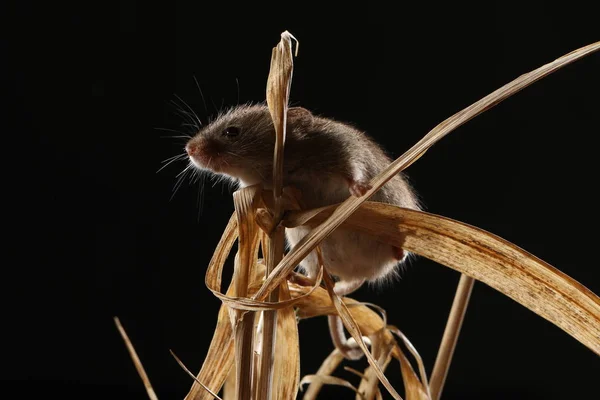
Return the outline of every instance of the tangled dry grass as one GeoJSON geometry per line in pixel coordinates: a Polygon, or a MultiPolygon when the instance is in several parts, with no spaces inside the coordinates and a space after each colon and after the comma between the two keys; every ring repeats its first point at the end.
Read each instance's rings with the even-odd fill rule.
{"type": "MultiPolygon", "coordinates": [[[[372,188],[361,198],[351,197],[342,203],[314,210],[301,210],[294,191],[282,186],[281,175],[285,142],[285,122],[293,69],[292,36],[286,31],[273,51],[267,90],[267,101],[276,129],[273,192],[256,186],[245,188],[234,193],[235,210],[224,232],[206,272],[205,284],[222,301],[212,341],[200,372],[196,375],[186,400],[220,398],[215,394],[223,390],[224,399],[295,399],[302,385],[309,384],[302,396],[307,400],[316,398],[322,386],[327,384],[342,385],[355,392],[356,399],[380,399],[382,395],[380,384],[396,399],[403,399],[385,377],[385,371],[393,358],[400,363],[406,400],[439,399],[474,281],[485,283],[556,325],[600,356],[600,299],[585,287],[560,271],[517,246],[481,229],[437,215],[369,201],[370,196],[394,176],[422,156],[432,145],[461,125],[536,81],[600,48],[600,42],[583,47],[514,80],[439,124],[371,182],[372,188]],[[322,261],[320,275],[314,285],[292,270],[313,250],[319,251],[319,243],[336,229],[357,230],[374,236],[380,241],[400,247],[453,269],[462,274],[440,349],[430,379],[418,353],[402,332],[386,320],[385,311],[376,306],[337,296],[333,291],[333,281],[322,261]],[[362,372],[350,369],[360,380],[357,386],[332,375],[345,358],[337,349],[333,351],[314,375],[300,377],[300,356],[297,325],[298,319],[338,314],[355,342],[363,351],[370,365],[362,372]],[[284,228],[308,225],[313,229],[296,247],[284,255],[284,228]],[[232,281],[223,293],[222,272],[227,258],[236,240],[238,244],[232,281]]],[[[116,321],[151,399],[157,398],[125,332],[116,321]]]]}

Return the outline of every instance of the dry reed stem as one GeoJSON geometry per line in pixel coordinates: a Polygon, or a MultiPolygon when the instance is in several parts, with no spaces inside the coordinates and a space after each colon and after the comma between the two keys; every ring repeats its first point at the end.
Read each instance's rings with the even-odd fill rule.
{"type": "Polygon", "coordinates": [[[114,321],[121,336],[127,348],[131,358],[147,392],[148,396],[151,400],[159,400],[154,390],[136,351],[118,317],[114,317],[114,321]]]}
{"type": "MultiPolygon", "coordinates": [[[[288,307],[277,311],[271,311],[277,314],[277,330],[275,346],[275,354],[273,366],[274,371],[273,384],[271,387],[273,400],[286,400],[295,398],[298,392],[300,377],[300,357],[299,336],[296,316],[294,308],[288,307]]],[[[280,298],[284,300],[292,298],[286,281],[280,287],[280,298]]]]}
{"type": "Polygon", "coordinates": [[[234,370],[233,369],[225,381],[223,388],[223,400],[235,400],[236,380],[236,375],[234,370]]]}
{"type": "MultiPolygon", "coordinates": [[[[275,129],[275,142],[273,166],[273,193],[274,207],[270,209],[273,219],[272,226],[277,226],[283,214],[282,196],[283,190],[283,168],[287,113],[293,68],[292,49],[291,40],[293,36],[287,31],[281,34],[281,39],[277,46],[273,48],[272,53],[271,66],[267,84],[266,98],[275,129]]],[[[262,335],[262,348],[259,373],[257,377],[257,393],[259,399],[271,400],[273,388],[273,373],[275,364],[274,360],[278,311],[263,311],[263,317],[264,325],[262,335]]],[[[268,250],[266,254],[266,276],[268,276],[283,257],[285,240],[283,226],[268,232],[268,250]]],[[[272,302],[278,302],[278,291],[274,290],[268,296],[267,301],[272,302]]],[[[279,390],[276,394],[280,399],[283,394],[279,390]]],[[[287,311],[285,309],[280,312],[287,315],[287,311]]],[[[284,388],[279,389],[288,390],[287,384],[284,388]]],[[[280,378],[278,384],[282,382],[280,378]]]]}
{"type": "Polygon", "coordinates": [[[463,274],[461,274],[459,282],[443,336],[435,363],[432,371],[430,387],[431,395],[432,400],[438,400],[441,396],[450,365],[467,308],[474,283],[474,279],[463,274]]]}
{"type": "MultiPolygon", "coordinates": [[[[254,201],[258,193],[254,187],[249,189],[235,192],[233,196],[236,213],[238,220],[238,242],[239,246],[234,269],[234,284],[236,296],[241,297],[247,297],[250,280],[251,269],[254,264],[254,258],[258,246],[259,232],[254,220],[254,201]]],[[[236,398],[240,400],[248,400],[252,399],[253,379],[253,353],[254,324],[255,314],[251,312],[243,312],[239,310],[232,310],[230,314],[234,328],[234,340],[236,367],[236,398]]]]}

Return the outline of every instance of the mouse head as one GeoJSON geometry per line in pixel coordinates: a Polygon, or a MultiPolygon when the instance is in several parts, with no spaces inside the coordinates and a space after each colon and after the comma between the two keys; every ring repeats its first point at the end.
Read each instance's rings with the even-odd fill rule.
{"type": "MultiPolygon", "coordinates": [[[[198,168],[234,179],[239,180],[243,186],[251,185],[261,182],[269,182],[272,176],[273,154],[275,139],[274,127],[268,107],[264,105],[254,105],[250,106],[240,106],[233,108],[199,131],[186,145],[186,151],[192,163],[198,168]]],[[[301,122],[312,117],[310,112],[302,108],[295,107],[288,110],[287,138],[293,138],[294,134],[302,131],[294,127],[306,125],[301,122]]]]}

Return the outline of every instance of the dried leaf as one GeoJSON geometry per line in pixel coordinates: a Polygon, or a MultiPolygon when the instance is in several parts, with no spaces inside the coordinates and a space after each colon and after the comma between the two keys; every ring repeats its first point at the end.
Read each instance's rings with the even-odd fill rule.
{"type": "Polygon", "coordinates": [[[293,70],[292,45],[291,40],[297,40],[288,32],[286,31],[281,34],[281,39],[277,46],[272,50],[272,54],[270,72],[267,83],[267,90],[266,97],[268,106],[273,120],[276,133],[276,139],[274,153],[273,179],[276,219],[279,219],[282,208],[280,202],[280,197],[282,193],[283,154],[285,141],[287,114],[287,110],[293,70]]]}
{"type": "MultiPolygon", "coordinates": [[[[238,237],[238,219],[235,211],[229,221],[219,242],[211,260],[209,263],[205,277],[205,283],[209,290],[225,304],[232,309],[255,311],[274,310],[290,307],[295,305],[300,299],[297,298],[275,302],[258,301],[250,298],[232,296],[232,291],[225,294],[221,293],[222,277],[222,272],[226,261],[235,242],[238,237]]],[[[295,211],[299,208],[295,200],[286,188],[284,191],[284,204],[295,211]]],[[[314,283],[313,289],[317,287],[322,278],[321,272],[314,283]]],[[[256,208],[261,208],[264,204],[257,200],[256,208]]],[[[270,196],[263,196],[262,200],[266,200],[270,196]]],[[[256,288],[252,293],[256,293],[256,288]]]]}
{"type": "Polygon", "coordinates": [[[344,370],[345,370],[352,373],[357,376],[361,378],[362,379],[366,378],[365,377],[364,373],[361,372],[355,369],[350,367],[344,366],[344,370]]]}
{"type": "MultiPolygon", "coordinates": [[[[214,392],[218,393],[228,375],[232,369],[234,358],[233,333],[229,317],[229,309],[225,302],[219,310],[216,327],[204,361],[201,370],[197,376],[198,380],[202,382],[214,392]]],[[[205,277],[205,282],[208,288],[215,293],[220,293],[223,267],[238,236],[238,221],[237,214],[233,213],[225,229],[209,264],[205,277]]],[[[212,399],[195,381],[185,399],[186,400],[197,400],[212,399]]],[[[232,298],[235,291],[233,282],[229,288],[225,297],[232,298]]],[[[253,283],[257,280],[256,271],[253,271],[253,283]]]]}
{"type": "Polygon", "coordinates": [[[356,392],[358,396],[362,397],[358,392],[358,390],[350,383],[346,380],[328,375],[305,375],[300,383],[301,386],[305,384],[310,384],[314,382],[318,382],[322,385],[326,384],[331,385],[335,385],[345,387],[350,389],[356,392]]]}
{"type": "Polygon", "coordinates": [[[401,368],[401,371],[405,387],[405,392],[406,400],[431,400],[426,391],[426,390],[418,379],[410,363],[398,346],[396,346],[392,354],[395,358],[399,360],[401,368]]]}
{"type": "Polygon", "coordinates": [[[429,385],[425,368],[424,364],[420,355],[416,349],[406,336],[395,326],[388,325],[387,328],[389,331],[395,334],[400,337],[403,342],[415,359],[419,368],[420,380],[419,385],[426,393],[428,399],[433,399],[429,389],[429,385]]]}
{"type": "MultiPolygon", "coordinates": [[[[228,375],[231,373],[235,376],[235,371],[232,367],[234,362],[233,332],[229,318],[229,311],[226,305],[222,304],[218,314],[216,327],[214,333],[201,369],[197,377],[198,381],[202,382],[214,392],[218,393],[228,375]]],[[[213,398],[195,381],[184,400],[209,400],[213,398]]],[[[227,293],[233,293],[233,285],[232,285],[227,293]]]]}
{"type": "MultiPolygon", "coordinates": [[[[332,353],[325,359],[321,366],[318,370],[316,374],[318,376],[327,376],[332,374],[339,365],[344,359],[343,355],[338,349],[334,349],[332,353]]],[[[313,380],[310,384],[303,397],[303,400],[313,400],[317,399],[317,397],[323,385],[323,381],[317,380],[313,380]]],[[[304,380],[300,382],[304,382],[304,380]]]]}
{"type": "MultiPolygon", "coordinates": [[[[484,283],[506,295],[559,327],[600,356],[600,299],[586,287],[547,263],[515,245],[479,228],[444,217],[420,211],[410,210],[375,202],[367,202],[344,223],[342,229],[353,229],[375,236],[381,241],[400,247],[449,267],[484,283]]],[[[334,205],[313,217],[310,224],[318,224],[334,212],[334,205]]],[[[289,221],[305,219],[301,212],[290,212],[289,221]]]]}
{"type": "MultiPolygon", "coordinates": [[[[383,329],[370,336],[372,344],[371,349],[375,358],[382,371],[386,371],[385,370],[391,361],[391,353],[396,344],[392,336],[386,337],[386,331],[383,329]]],[[[370,365],[365,371],[358,390],[363,396],[364,400],[372,400],[377,396],[379,381],[376,371],[370,365]]],[[[356,399],[359,399],[358,394],[356,399]]],[[[385,318],[383,322],[385,325],[385,318]]]]}
{"type": "MultiPolygon", "coordinates": [[[[334,285],[333,280],[327,271],[325,271],[324,278],[327,290],[339,316],[342,320],[346,328],[366,356],[369,363],[382,383],[394,398],[398,400],[402,400],[402,398],[393,387],[381,369],[376,360],[368,349],[363,339],[363,335],[358,324],[349,311],[348,308],[337,294],[333,291],[334,285]]],[[[320,265],[323,265],[321,253],[317,247],[320,265]]]]}

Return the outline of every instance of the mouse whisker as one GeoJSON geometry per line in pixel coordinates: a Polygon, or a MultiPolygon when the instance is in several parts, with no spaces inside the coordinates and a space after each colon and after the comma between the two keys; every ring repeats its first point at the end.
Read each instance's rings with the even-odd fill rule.
{"type": "Polygon", "coordinates": [[[198,124],[194,123],[182,123],[181,126],[187,126],[192,128],[196,132],[198,132],[201,128],[196,125],[198,124]]]}
{"type": "Polygon", "coordinates": [[[187,155],[185,154],[180,154],[175,156],[174,156],[162,161],[161,163],[165,163],[162,167],[157,170],[156,173],[158,173],[168,166],[172,163],[183,159],[187,157],[187,155]]]}
{"type": "Polygon", "coordinates": [[[180,157],[184,157],[188,156],[184,153],[182,153],[168,158],[160,162],[162,163],[169,162],[167,161],[173,160],[180,157]]]}
{"type": "Polygon", "coordinates": [[[199,92],[204,106],[205,112],[205,114],[209,114],[204,96],[199,84],[198,81],[194,75],[193,77],[199,92]]]}
{"type": "MultiPolygon", "coordinates": [[[[184,132],[177,130],[166,128],[155,127],[154,129],[162,131],[177,133],[178,133],[184,136],[181,136],[182,137],[186,137],[191,138],[191,136],[186,134],[184,132]]],[[[173,136],[176,137],[180,137],[180,136],[173,136]]]]}
{"type": "Polygon", "coordinates": [[[174,186],[172,196],[171,196],[169,201],[173,201],[172,200],[183,182],[186,174],[188,173],[193,166],[194,165],[190,162],[186,168],[177,175],[178,178],[175,185],[174,186]]]}
{"type": "Polygon", "coordinates": [[[193,168],[193,164],[191,163],[189,163],[188,166],[177,175],[175,176],[178,177],[182,176],[186,173],[192,168],[193,168]]]}
{"type": "Polygon", "coordinates": [[[197,129],[199,130],[200,128],[197,123],[193,116],[187,111],[182,108],[179,104],[172,100],[170,102],[175,108],[175,112],[178,114],[191,124],[197,129]]]}
{"type": "Polygon", "coordinates": [[[181,97],[176,94],[174,94],[183,104],[189,110],[191,114],[196,120],[198,122],[199,126],[203,126],[203,124],[202,122],[196,113],[189,105],[189,104],[184,101],[181,97]]]}

